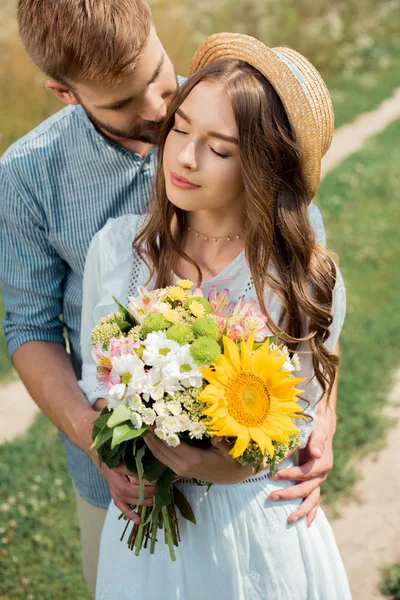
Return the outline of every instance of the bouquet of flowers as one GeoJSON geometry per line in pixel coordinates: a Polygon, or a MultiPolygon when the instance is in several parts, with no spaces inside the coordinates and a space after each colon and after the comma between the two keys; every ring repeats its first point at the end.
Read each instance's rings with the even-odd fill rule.
{"type": "MultiPolygon", "coordinates": [[[[92,332],[93,355],[97,364],[98,379],[104,386],[108,404],[94,423],[92,448],[97,451],[100,461],[112,469],[123,461],[128,469],[139,476],[140,483],[138,512],[142,522],[133,525],[127,542],[136,555],[150,542],[150,552],[154,553],[159,528],[163,529],[172,560],[176,560],[174,549],[180,540],[177,513],[195,523],[193,511],[182,493],[174,486],[175,474],[151,454],[143,439],[150,428],[168,445],[175,447],[183,441],[205,448],[209,446],[211,436],[223,436],[231,447],[230,454],[244,465],[251,464],[258,470],[262,463],[274,471],[277,465],[299,441],[299,433],[293,419],[302,417],[298,397],[301,391],[295,387],[302,380],[293,376],[292,371],[300,369],[298,355],[290,355],[286,347],[276,345],[277,336],[267,336],[266,317],[257,312],[257,301],[232,303],[228,289],[218,294],[214,287],[207,300],[199,287],[192,292],[193,282],[181,279],[175,286],[149,291],[140,286],[138,298],[129,298],[129,306],[125,307],[115,299],[117,311],[101,319],[92,332]],[[141,506],[144,492],[143,477],[155,483],[153,507],[141,506]]],[[[128,521],[122,539],[129,525],[128,521]]]]}

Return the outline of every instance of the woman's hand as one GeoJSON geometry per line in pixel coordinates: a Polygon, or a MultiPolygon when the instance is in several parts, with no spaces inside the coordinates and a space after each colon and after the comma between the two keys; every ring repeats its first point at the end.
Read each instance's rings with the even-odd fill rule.
{"type": "Polygon", "coordinates": [[[106,407],[108,403],[106,399],[104,398],[98,398],[94,404],[93,405],[93,409],[100,412],[102,411],[104,407],[106,407]]]}
{"type": "Polygon", "coordinates": [[[229,454],[229,447],[223,439],[218,437],[211,438],[212,447],[206,450],[194,447],[182,441],[176,448],[171,447],[149,431],[144,440],[154,457],[167,466],[179,476],[193,478],[212,483],[221,484],[231,484],[238,483],[253,475],[255,471],[252,466],[243,466],[229,454]]]}

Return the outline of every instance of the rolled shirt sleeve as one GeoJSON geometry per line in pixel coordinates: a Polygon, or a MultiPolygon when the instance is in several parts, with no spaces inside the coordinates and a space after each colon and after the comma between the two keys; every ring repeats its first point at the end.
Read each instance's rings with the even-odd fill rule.
{"type": "Polygon", "coordinates": [[[63,310],[63,283],[68,267],[49,242],[46,230],[46,220],[35,204],[35,198],[30,196],[27,186],[7,172],[4,165],[0,163],[0,281],[2,286],[6,317],[3,323],[7,346],[10,358],[22,344],[31,341],[44,341],[65,344],[60,316],[63,310]]]}

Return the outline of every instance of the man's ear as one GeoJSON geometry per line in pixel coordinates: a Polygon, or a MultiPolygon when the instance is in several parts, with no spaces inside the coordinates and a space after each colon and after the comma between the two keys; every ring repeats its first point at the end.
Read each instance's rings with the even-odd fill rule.
{"type": "Polygon", "coordinates": [[[80,104],[73,92],[62,84],[53,80],[49,80],[45,83],[45,87],[50,90],[63,102],[69,105],[76,105],[80,104]]]}

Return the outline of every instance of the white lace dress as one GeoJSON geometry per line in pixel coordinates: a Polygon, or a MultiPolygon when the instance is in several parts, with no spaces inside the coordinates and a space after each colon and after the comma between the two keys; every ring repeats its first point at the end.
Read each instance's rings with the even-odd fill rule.
{"type": "MultiPolygon", "coordinates": [[[[122,523],[118,521],[119,511],[112,502],[107,513],[101,540],[96,596],[96,600],[154,599],[178,600],[349,600],[351,596],[345,572],[332,531],[323,511],[319,509],[314,523],[308,528],[304,518],[289,526],[287,519],[301,501],[270,501],[269,496],[274,490],[292,485],[294,482],[272,482],[264,472],[236,485],[213,485],[209,492],[189,479],[181,480],[178,485],[192,506],[197,520],[196,526],[180,517],[181,544],[176,550],[177,561],[173,564],[163,543],[157,544],[154,556],[143,549],[137,558],[120,539],[122,523]]],[[[126,303],[128,295],[136,295],[136,286],[147,283],[148,273],[144,263],[132,254],[132,241],[143,218],[131,215],[110,220],[91,242],[85,269],[82,329],[82,354],[84,363],[80,385],[91,403],[105,393],[96,383],[96,368],[91,358],[90,331],[99,319],[115,310],[112,295],[126,303]]],[[[219,290],[230,288],[232,301],[242,296],[255,297],[249,269],[242,253],[217,276],[202,285],[206,295],[213,284],[219,290]]],[[[306,444],[310,432],[316,421],[314,405],[319,395],[319,387],[312,375],[311,360],[303,355],[301,376],[306,378],[305,394],[311,404],[307,411],[315,417],[311,426],[302,426],[302,446],[306,444]]],[[[345,289],[339,271],[334,294],[333,321],[327,347],[332,350],[339,336],[345,313],[345,289]]],[[[270,290],[266,290],[266,301],[271,317],[277,322],[281,307],[280,301],[270,290]]],[[[292,466],[296,459],[292,458],[282,463],[282,468],[292,466]]]]}

